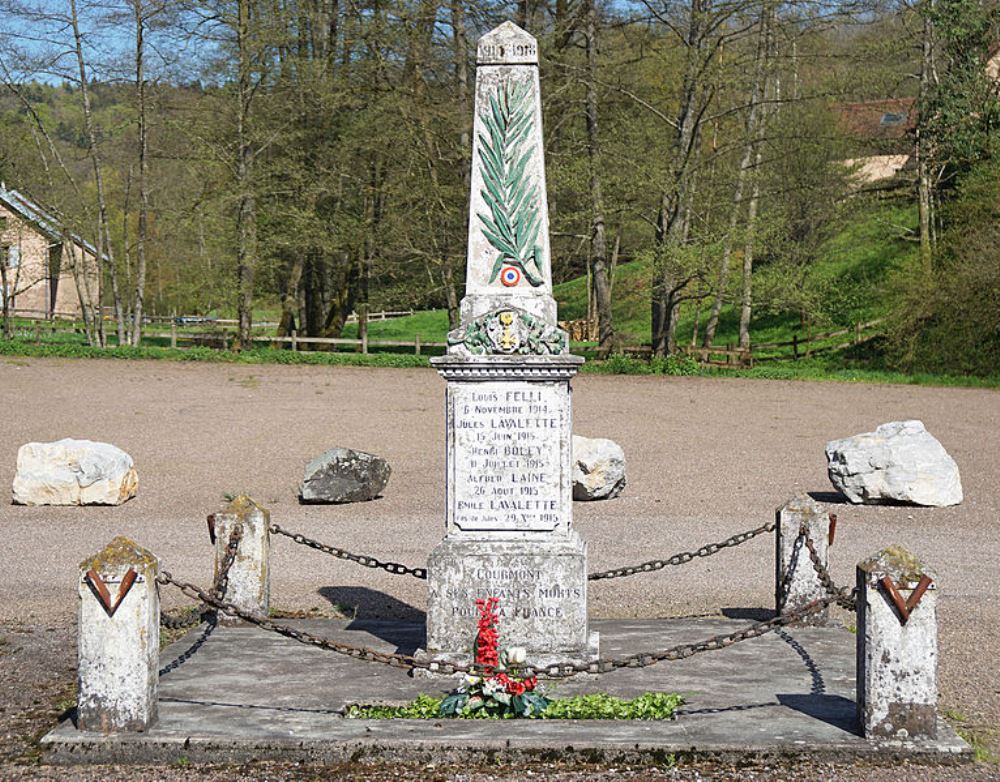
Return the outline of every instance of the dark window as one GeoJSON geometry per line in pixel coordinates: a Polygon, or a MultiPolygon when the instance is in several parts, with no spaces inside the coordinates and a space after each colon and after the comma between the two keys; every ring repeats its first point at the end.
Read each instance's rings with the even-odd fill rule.
{"type": "Polygon", "coordinates": [[[880,125],[885,126],[897,126],[906,122],[906,114],[894,113],[887,112],[883,114],[880,121],[880,125]]]}

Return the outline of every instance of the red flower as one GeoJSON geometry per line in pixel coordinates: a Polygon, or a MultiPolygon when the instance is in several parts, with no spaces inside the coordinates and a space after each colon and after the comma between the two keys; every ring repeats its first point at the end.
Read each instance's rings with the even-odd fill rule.
{"type": "Polygon", "coordinates": [[[475,662],[484,669],[486,673],[490,673],[499,663],[498,640],[499,636],[495,626],[499,618],[494,610],[499,604],[498,598],[491,597],[484,599],[476,599],[476,605],[480,614],[477,625],[476,649],[475,662]]]}
{"type": "Polygon", "coordinates": [[[537,685],[537,676],[532,676],[527,678],[523,682],[524,686],[527,691],[533,691],[537,685]]]}
{"type": "Polygon", "coordinates": [[[522,695],[526,690],[526,686],[521,682],[513,680],[509,680],[506,686],[507,692],[514,695],[522,695]]]}

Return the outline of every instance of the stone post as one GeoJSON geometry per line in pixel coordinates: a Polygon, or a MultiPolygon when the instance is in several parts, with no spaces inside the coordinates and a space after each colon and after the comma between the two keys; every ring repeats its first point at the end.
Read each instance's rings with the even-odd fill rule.
{"type": "MultiPolygon", "coordinates": [[[[266,617],[269,609],[269,536],[270,518],[269,511],[259,506],[249,497],[242,494],[220,511],[208,518],[215,544],[215,578],[217,579],[225,557],[230,536],[236,526],[242,527],[242,537],[238,545],[236,558],[228,572],[228,581],[224,599],[248,613],[266,617]]],[[[219,618],[222,623],[239,623],[239,619],[220,613],[219,618]]]]}
{"type": "Polygon", "coordinates": [[[892,546],[857,565],[857,709],[863,735],[870,738],[937,738],[936,683],[937,648],[936,595],[933,575],[912,555],[900,546],[892,546]]]}
{"type": "MultiPolygon", "coordinates": [[[[798,495],[776,511],[776,610],[780,615],[798,609],[815,600],[825,597],[827,593],[816,571],[801,532],[804,526],[824,567],[828,565],[828,554],[831,519],[826,510],[807,495],[798,495]]],[[[829,612],[825,609],[803,620],[810,624],[826,624],[829,612]]]]}
{"type": "Polygon", "coordinates": [[[498,597],[500,646],[525,646],[530,664],[595,659],[598,639],[587,628],[587,548],[572,526],[572,423],[570,382],[584,359],[569,354],[567,334],[558,327],[552,288],[536,39],[508,21],[478,41],[466,285],[459,328],[449,333],[447,355],[431,360],[446,382],[447,459],[445,537],[428,559],[427,651],[433,659],[469,663],[475,643],[478,598],[498,597]]]}
{"type": "Polygon", "coordinates": [[[157,586],[158,562],[153,555],[127,538],[119,536],[98,553],[80,564],[78,650],[78,729],[86,731],[112,732],[145,730],[156,720],[159,661],[159,626],[160,610],[157,586]]]}

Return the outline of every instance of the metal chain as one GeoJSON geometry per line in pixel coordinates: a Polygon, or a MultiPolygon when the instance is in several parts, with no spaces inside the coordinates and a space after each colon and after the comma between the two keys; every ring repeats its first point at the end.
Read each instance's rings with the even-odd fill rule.
{"type": "MultiPolygon", "coordinates": [[[[664,661],[685,659],[698,653],[726,648],[740,642],[761,636],[818,612],[837,600],[834,595],[814,601],[791,612],[731,633],[716,635],[696,643],[682,644],[659,651],[633,654],[617,658],[604,658],[588,663],[565,662],[538,669],[528,666],[523,669],[548,678],[565,678],[584,673],[602,674],[621,668],[642,668],[664,661]]],[[[233,604],[219,599],[193,584],[177,580],[166,570],[158,576],[158,583],[174,585],[190,598],[201,601],[212,608],[302,643],[322,648],[357,659],[385,664],[396,668],[421,669],[445,674],[477,672],[482,669],[474,664],[462,664],[421,660],[411,656],[381,652],[367,647],[352,646],[278,623],[267,617],[246,612],[233,604]]]]}
{"type": "Polygon", "coordinates": [[[837,604],[846,609],[852,611],[856,610],[856,589],[852,590],[847,587],[838,587],[832,578],[827,568],[822,561],[809,532],[807,525],[803,522],[800,528],[800,536],[803,540],[808,552],[814,569],[822,585],[828,594],[832,596],[837,604]]]}
{"type": "MultiPolygon", "coordinates": [[[[231,532],[219,572],[216,577],[211,592],[221,600],[225,597],[228,587],[229,572],[235,560],[243,533],[242,525],[237,525],[231,532]]],[[[213,611],[207,609],[185,616],[161,612],[160,619],[160,624],[168,629],[176,630],[189,628],[206,621],[212,616],[213,611]]]]}
{"type": "Polygon", "coordinates": [[[374,557],[356,554],[340,548],[322,543],[298,533],[293,533],[284,529],[277,524],[271,524],[270,532],[291,538],[295,542],[325,553],[340,559],[351,561],[366,567],[376,569],[381,569],[396,575],[410,575],[421,580],[427,578],[427,568],[412,568],[402,564],[393,562],[382,562],[374,557]]]}
{"type": "Polygon", "coordinates": [[[618,658],[603,658],[591,663],[570,663],[547,667],[544,672],[548,678],[563,678],[583,673],[605,673],[621,668],[639,668],[648,667],[662,661],[672,661],[685,659],[699,653],[727,648],[737,643],[762,636],[821,611],[836,600],[832,595],[811,602],[797,609],[731,633],[715,635],[697,643],[681,644],[659,651],[634,654],[618,658]]]}
{"type": "Polygon", "coordinates": [[[622,567],[606,571],[592,573],[588,576],[588,580],[599,580],[626,577],[636,574],[656,571],[666,567],[685,564],[699,557],[708,557],[726,548],[738,546],[762,534],[774,531],[777,524],[773,521],[759,527],[732,536],[721,542],[708,544],[692,552],[682,552],[665,559],[652,560],[638,565],[622,567]]]}

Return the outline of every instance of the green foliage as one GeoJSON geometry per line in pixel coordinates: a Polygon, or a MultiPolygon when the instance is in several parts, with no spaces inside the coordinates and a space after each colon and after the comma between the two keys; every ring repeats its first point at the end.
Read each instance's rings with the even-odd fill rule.
{"type": "Polygon", "coordinates": [[[600,374],[674,375],[675,376],[700,374],[701,370],[697,362],[692,358],[680,355],[671,355],[663,358],[657,357],[650,359],[645,359],[622,355],[614,355],[603,361],[589,361],[583,367],[582,371],[600,374]]]}
{"type": "Polygon", "coordinates": [[[1000,93],[995,82],[987,75],[985,67],[990,46],[996,42],[1000,27],[995,4],[971,0],[936,0],[920,4],[921,13],[928,16],[933,26],[935,54],[937,58],[933,91],[927,106],[923,107],[921,121],[924,128],[934,139],[934,155],[939,161],[947,163],[953,170],[962,171],[1000,151],[997,134],[1000,129],[1000,93]]]}
{"type": "Polygon", "coordinates": [[[355,353],[313,352],[267,349],[259,349],[235,352],[203,347],[176,349],[160,347],[139,347],[123,346],[104,349],[73,343],[44,343],[38,344],[17,338],[13,340],[0,340],[0,355],[39,357],[119,359],[157,359],[177,361],[242,364],[276,364],[389,367],[403,368],[428,366],[427,357],[392,353],[355,353]]]}
{"type": "Polygon", "coordinates": [[[933,272],[929,275],[915,269],[900,278],[897,295],[899,303],[890,323],[887,357],[890,367],[908,372],[955,373],[994,377],[1000,364],[1000,160],[977,165],[961,180],[957,197],[943,209],[946,228],[939,241],[939,252],[933,272]]]}
{"type": "Polygon", "coordinates": [[[432,719],[438,717],[443,699],[424,694],[420,694],[409,704],[402,706],[362,705],[351,704],[345,712],[345,717],[360,719],[432,719]]]}
{"type": "MultiPolygon", "coordinates": [[[[545,710],[528,709],[527,701],[522,700],[521,705],[527,711],[522,715],[532,718],[555,719],[650,720],[673,719],[678,708],[685,702],[682,696],[672,693],[657,693],[649,692],[632,699],[624,699],[604,693],[599,693],[548,700],[545,710]]],[[[422,694],[409,704],[402,706],[350,705],[345,712],[347,717],[361,719],[431,719],[443,716],[477,719],[492,719],[513,718],[482,707],[464,713],[454,694],[443,699],[422,694]]],[[[526,697],[513,695],[513,699],[526,697]]],[[[537,696],[538,701],[547,700],[537,696]]]]}
{"type": "Polygon", "coordinates": [[[464,691],[457,691],[444,698],[440,705],[439,715],[443,717],[485,719],[506,719],[543,717],[551,701],[537,692],[525,692],[521,694],[512,694],[505,692],[497,692],[489,697],[464,691]]]}
{"type": "Polygon", "coordinates": [[[685,701],[681,694],[648,692],[633,699],[624,699],[604,693],[598,693],[553,700],[542,716],[543,719],[603,719],[626,720],[658,720],[673,719],[677,710],[685,701]]]}

